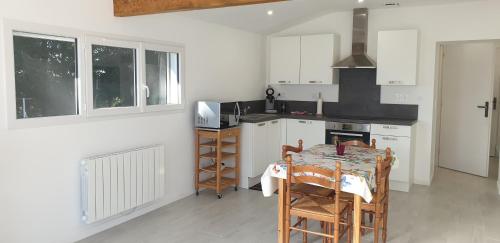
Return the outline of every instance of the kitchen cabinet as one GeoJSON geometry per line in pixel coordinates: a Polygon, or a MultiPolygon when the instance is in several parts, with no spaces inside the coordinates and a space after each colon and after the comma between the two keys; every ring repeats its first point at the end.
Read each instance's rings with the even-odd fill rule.
{"type": "Polygon", "coordinates": [[[270,84],[298,84],[300,77],[300,36],[287,36],[285,37],[275,37],[271,38],[270,43],[270,84]]]}
{"type": "Polygon", "coordinates": [[[301,55],[300,78],[300,84],[331,84],[335,82],[338,83],[338,70],[334,70],[332,66],[339,58],[339,50],[338,39],[335,34],[322,34],[318,35],[309,35],[301,36],[301,55]]]}
{"type": "Polygon", "coordinates": [[[269,122],[259,123],[254,125],[253,130],[253,137],[252,146],[253,150],[252,157],[252,164],[251,177],[253,177],[263,173],[267,165],[270,163],[268,159],[268,142],[267,144],[268,138],[269,122]]]}
{"type": "Polygon", "coordinates": [[[294,119],[286,119],[287,127],[287,138],[286,140],[288,145],[297,146],[298,144],[298,140],[302,138],[304,149],[307,149],[315,145],[325,143],[325,135],[326,125],[325,121],[304,120],[294,119]]]}
{"type": "Polygon", "coordinates": [[[403,126],[379,124],[372,124],[371,133],[371,139],[376,139],[376,144],[378,149],[384,149],[388,147],[394,151],[399,160],[399,164],[391,169],[390,180],[390,189],[393,190],[408,192],[413,184],[414,163],[413,158],[414,158],[415,130],[415,125],[411,126],[403,126]]]}
{"type": "Polygon", "coordinates": [[[281,158],[281,149],[282,145],[281,138],[281,120],[273,120],[275,121],[270,121],[268,125],[268,135],[267,133],[268,141],[268,152],[267,150],[268,156],[268,161],[266,167],[272,162],[279,161],[281,158]]]}
{"type": "Polygon", "coordinates": [[[380,31],[378,35],[377,62],[377,85],[416,85],[417,74],[418,44],[418,30],[397,30],[395,31],[380,31]]]}
{"type": "Polygon", "coordinates": [[[337,35],[333,34],[318,34],[316,35],[290,36],[282,37],[273,37],[270,41],[270,64],[269,68],[271,84],[330,84],[338,82],[338,70],[334,70],[332,66],[339,58],[339,39],[337,35]]]}
{"type": "Polygon", "coordinates": [[[281,119],[258,123],[243,123],[242,127],[241,146],[241,175],[240,186],[243,188],[247,188],[254,185],[252,178],[255,178],[264,173],[269,164],[270,164],[274,161],[279,161],[281,157],[282,134],[281,133],[282,130],[281,119]]]}

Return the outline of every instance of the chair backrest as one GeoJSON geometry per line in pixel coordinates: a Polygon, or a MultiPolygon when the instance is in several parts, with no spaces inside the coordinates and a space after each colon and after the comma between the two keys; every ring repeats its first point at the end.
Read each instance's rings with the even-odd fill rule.
{"type": "Polygon", "coordinates": [[[286,157],[288,153],[288,152],[292,152],[299,153],[303,151],[303,140],[301,139],[299,140],[298,141],[298,147],[294,147],[290,145],[283,145],[282,148],[282,159],[284,159],[284,161],[286,157]]]}
{"type": "MultiPolygon", "coordinates": [[[[337,192],[341,191],[341,180],[342,173],[341,168],[341,164],[338,160],[336,163],[336,167],[335,171],[325,168],[321,168],[316,166],[306,165],[293,165],[292,156],[288,154],[285,158],[287,165],[287,179],[286,202],[289,204],[291,201],[291,191],[292,183],[299,184],[305,183],[306,184],[314,184],[326,188],[332,189],[337,192]]],[[[337,202],[340,202],[340,193],[335,193],[335,195],[332,199],[332,203],[337,202]]],[[[336,218],[340,213],[340,203],[335,203],[335,209],[336,218]]]]}
{"type": "Polygon", "coordinates": [[[389,179],[391,168],[392,158],[392,152],[390,148],[386,148],[386,155],[385,159],[381,156],[377,156],[376,177],[376,186],[377,202],[374,203],[381,203],[388,198],[386,198],[388,194],[389,188],[389,179]]]}
{"type": "Polygon", "coordinates": [[[352,146],[356,147],[369,148],[376,149],[376,140],[374,139],[371,140],[372,144],[370,145],[369,145],[360,140],[352,140],[343,142],[340,144],[347,146],[352,146]]]}

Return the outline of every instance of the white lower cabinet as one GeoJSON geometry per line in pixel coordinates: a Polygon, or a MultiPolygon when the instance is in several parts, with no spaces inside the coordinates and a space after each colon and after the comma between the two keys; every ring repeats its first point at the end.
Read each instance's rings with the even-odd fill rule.
{"type": "Polygon", "coordinates": [[[241,146],[241,178],[240,186],[243,188],[248,188],[260,181],[260,176],[272,162],[280,160],[281,155],[282,133],[282,129],[281,122],[283,121],[278,119],[270,121],[258,123],[243,123],[242,127],[241,146]]]}
{"type": "Polygon", "coordinates": [[[393,190],[408,192],[410,189],[413,182],[414,163],[413,158],[414,149],[413,147],[415,135],[415,125],[411,126],[381,125],[379,124],[372,124],[372,129],[371,139],[376,139],[376,144],[378,149],[384,149],[388,147],[392,149],[399,160],[399,165],[392,167],[390,177],[390,189],[393,190]]]}
{"type": "Polygon", "coordinates": [[[288,145],[297,146],[298,144],[298,140],[302,138],[304,149],[307,149],[315,145],[325,143],[325,139],[326,121],[305,120],[291,119],[286,119],[287,126],[286,131],[287,131],[286,138],[286,142],[288,145]]]}

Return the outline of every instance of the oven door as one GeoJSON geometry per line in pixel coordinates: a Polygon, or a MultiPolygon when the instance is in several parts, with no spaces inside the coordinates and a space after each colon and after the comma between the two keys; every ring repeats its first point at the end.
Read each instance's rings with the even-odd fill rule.
{"type": "Polygon", "coordinates": [[[370,144],[370,133],[368,132],[355,132],[351,131],[331,130],[326,130],[326,135],[325,144],[334,144],[337,136],[340,143],[353,140],[358,140],[363,142],[366,144],[370,144]]]}

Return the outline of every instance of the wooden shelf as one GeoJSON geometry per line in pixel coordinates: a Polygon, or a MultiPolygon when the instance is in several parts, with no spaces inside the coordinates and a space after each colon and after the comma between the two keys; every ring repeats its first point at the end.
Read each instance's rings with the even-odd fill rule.
{"type": "MultiPolygon", "coordinates": [[[[217,189],[217,181],[216,177],[214,177],[199,183],[199,185],[202,189],[203,188],[217,189]]],[[[226,177],[221,177],[221,188],[223,189],[228,187],[235,186],[235,179],[226,177]]]]}
{"type": "MultiPolygon", "coordinates": [[[[200,172],[215,173],[217,172],[217,168],[216,165],[213,165],[203,168],[200,169],[200,172]]],[[[224,167],[221,172],[222,175],[230,174],[235,172],[235,168],[231,167],[224,167]]]]}
{"type": "MultiPolygon", "coordinates": [[[[213,152],[211,152],[203,154],[200,155],[200,158],[213,159],[217,159],[217,152],[215,151],[213,152]]],[[[224,160],[230,157],[232,157],[236,156],[236,153],[222,152],[222,160],[224,160]]]]}
{"type": "MultiPolygon", "coordinates": [[[[214,141],[212,142],[211,142],[200,144],[201,147],[217,147],[217,143],[218,142],[214,141]]],[[[229,142],[225,142],[225,141],[221,143],[223,148],[228,147],[235,146],[236,144],[237,143],[229,142]]]]}
{"type": "Polygon", "coordinates": [[[234,128],[215,130],[196,129],[195,150],[195,183],[196,195],[199,195],[199,189],[202,188],[215,190],[219,199],[222,199],[222,190],[226,188],[234,186],[235,190],[237,190],[239,184],[240,164],[240,134],[241,132],[239,127],[234,128]],[[209,166],[200,168],[202,159],[205,160],[210,159],[214,163],[209,166]],[[223,160],[234,160],[234,167],[225,167],[223,160]],[[200,183],[200,174],[213,177],[200,183]],[[224,148],[228,148],[227,149],[234,152],[223,152],[224,148]],[[220,160],[217,157],[219,152],[221,156],[220,160]],[[233,177],[235,178],[224,177],[227,176],[233,177]],[[204,154],[201,153],[203,149],[204,154]],[[211,152],[206,152],[208,150],[211,152]]]}

